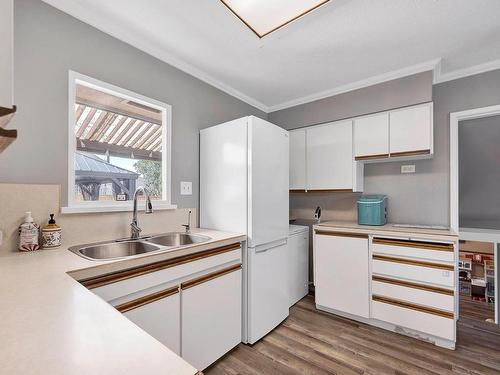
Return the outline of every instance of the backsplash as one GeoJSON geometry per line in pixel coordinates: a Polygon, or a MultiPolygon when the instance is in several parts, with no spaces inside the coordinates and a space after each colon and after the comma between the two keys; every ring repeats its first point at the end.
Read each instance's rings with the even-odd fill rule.
{"type": "Polygon", "coordinates": [[[297,219],[314,220],[314,210],[319,205],[322,209],[321,221],[337,220],[344,221],[357,221],[357,209],[356,202],[361,193],[342,193],[320,192],[310,192],[306,193],[290,193],[290,218],[297,219]]]}
{"type": "MultiPolygon", "coordinates": [[[[58,225],[62,226],[62,242],[64,247],[85,243],[94,242],[125,237],[129,235],[132,212],[93,213],[60,215],[60,185],[30,184],[0,184],[0,229],[3,233],[3,240],[0,246],[0,256],[5,256],[17,251],[18,235],[18,227],[23,221],[25,212],[30,210],[36,222],[44,226],[49,218],[49,214],[54,213],[58,225]]],[[[147,216],[143,212],[144,208],[141,203],[139,207],[138,220],[144,234],[184,230],[181,225],[187,222],[189,208],[185,208],[173,210],[159,210],[147,216]]],[[[197,214],[196,209],[192,209],[191,226],[197,227],[197,214]]]]}

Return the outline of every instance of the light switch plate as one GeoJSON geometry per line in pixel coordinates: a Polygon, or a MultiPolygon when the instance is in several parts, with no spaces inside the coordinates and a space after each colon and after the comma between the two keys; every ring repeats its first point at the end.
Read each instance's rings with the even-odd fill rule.
{"type": "Polygon", "coordinates": [[[415,173],[415,165],[402,165],[401,168],[401,173],[415,173]]]}
{"type": "Polygon", "coordinates": [[[192,195],[192,182],[182,181],[180,183],[180,194],[183,195],[192,195]]]}

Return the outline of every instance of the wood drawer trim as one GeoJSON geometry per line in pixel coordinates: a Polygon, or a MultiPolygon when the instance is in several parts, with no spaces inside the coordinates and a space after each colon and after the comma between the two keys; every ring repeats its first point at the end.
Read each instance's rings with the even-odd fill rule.
{"type": "Polygon", "coordinates": [[[104,275],[81,280],[79,282],[89,289],[93,289],[124,280],[180,265],[213,256],[236,250],[242,248],[240,243],[233,244],[220,247],[178,257],[145,265],[111,273],[104,275]]]}
{"type": "Polygon", "coordinates": [[[345,232],[336,232],[320,230],[315,230],[315,234],[320,235],[332,236],[341,237],[346,237],[361,238],[368,239],[368,234],[355,233],[345,232]]]}
{"type": "Polygon", "coordinates": [[[312,192],[310,193],[319,192],[353,192],[353,190],[351,189],[308,189],[307,192],[312,192]]]}
{"type": "Polygon", "coordinates": [[[426,285],[405,281],[384,277],[376,275],[372,275],[372,280],[375,281],[390,284],[411,288],[416,289],[437,293],[450,296],[454,296],[454,291],[452,290],[426,285]]]}
{"type": "Polygon", "coordinates": [[[115,306],[115,307],[119,312],[123,313],[137,308],[159,300],[166,298],[175,294],[179,293],[179,286],[175,286],[155,293],[150,294],[122,304],[115,306]]]}
{"type": "Polygon", "coordinates": [[[388,256],[376,255],[375,254],[372,256],[373,260],[379,260],[389,262],[404,264],[419,266],[431,268],[441,269],[450,271],[454,271],[454,265],[449,265],[430,262],[414,260],[400,258],[388,256]]]}
{"type": "Polygon", "coordinates": [[[401,152],[396,152],[390,153],[389,157],[396,157],[411,156],[426,155],[430,154],[430,149],[423,149],[425,150],[420,150],[401,152]]]}
{"type": "Polygon", "coordinates": [[[454,313],[452,312],[442,310],[425,306],[412,303],[396,299],[381,296],[377,295],[372,295],[372,300],[375,301],[392,305],[404,308],[426,313],[446,318],[450,319],[454,319],[454,313]]]}
{"type": "Polygon", "coordinates": [[[238,264],[212,273],[207,274],[191,280],[181,283],[181,290],[185,290],[206,282],[225,275],[241,269],[243,264],[238,264]]]}
{"type": "Polygon", "coordinates": [[[380,159],[389,158],[389,154],[387,153],[383,153],[385,154],[376,154],[370,155],[356,156],[355,159],[357,161],[369,160],[380,159]]]}
{"type": "Polygon", "coordinates": [[[340,192],[338,193],[345,192],[353,192],[353,190],[351,189],[289,189],[289,192],[292,193],[312,193],[331,192],[340,192]]]}
{"type": "Polygon", "coordinates": [[[375,237],[372,241],[373,244],[376,244],[392,246],[400,246],[405,247],[418,248],[428,250],[445,251],[450,252],[454,252],[454,248],[453,244],[437,243],[425,241],[404,240],[396,239],[390,239],[375,237]]]}

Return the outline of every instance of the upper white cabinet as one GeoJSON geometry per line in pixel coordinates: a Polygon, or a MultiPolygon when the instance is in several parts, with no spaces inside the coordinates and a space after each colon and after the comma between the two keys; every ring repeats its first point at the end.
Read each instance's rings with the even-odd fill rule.
{"type": "Polygon", "coordinates": [[[389,140],[391,156],[407,156],[433,154],[433,118],[432,103],[427,103],[422,105],[395,110],[390,112],[390,142],[389,140]]]}
{"type": "Polygon", "coordinates": [[[377,159],[389,157],[389,113],[382,113],[354,119],[354,138],[355,160],[362,160],[377,159]]]}
{"type": "Polygon", "coordinates": [[[289,185],[292,190],[306,190],[306,129],[300,129],[289,132],[290,151],[289,158],[289,185]]]}
{"type": "Polygon", "coordinates": [[[11,108],[13,104],[13,0],[2,0],[0,3],[0,44],[2,51],[0,54],[0,107],[11,108]]]}
{"type": "Polygon", "coordinates": [[[325,124],[312,126],[306,128],[290,131],[290,158],[289,162],[290,190],[296,190],[313,191],[318,190],[363,192],[363,165],[366,161],[405,160],[433,156],[433,102],[423,104],[325,124]]]}
{"type": "Polygon", "coordinates": [[[341,121],[307,128],[306,137],[306,166],[307,190],[353,190],[353,161],[352,121],[341,121]]]}

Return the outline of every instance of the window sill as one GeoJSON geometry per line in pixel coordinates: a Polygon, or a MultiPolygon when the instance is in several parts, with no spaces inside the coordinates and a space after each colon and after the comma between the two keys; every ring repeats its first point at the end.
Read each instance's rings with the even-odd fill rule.
{"type": "MultiPolygon", "coordinates": [[[[74,206],[61,207],[61,213],[64,214],[94,213],[119,212],[129,212],[133,211],[133,202],[125,202],[122,204],[117,203],[106,205],[72,205],[74,206]]],[[[177,209],[177,205],[170,204],[165,201],[157,201],[159,202],[152,201],[153,205],[153,211],[158,210],[172,210],[177,209]]],[[[141,211],[144,209],[143,204],[139,203],[138,210],[141,211]]]]}

